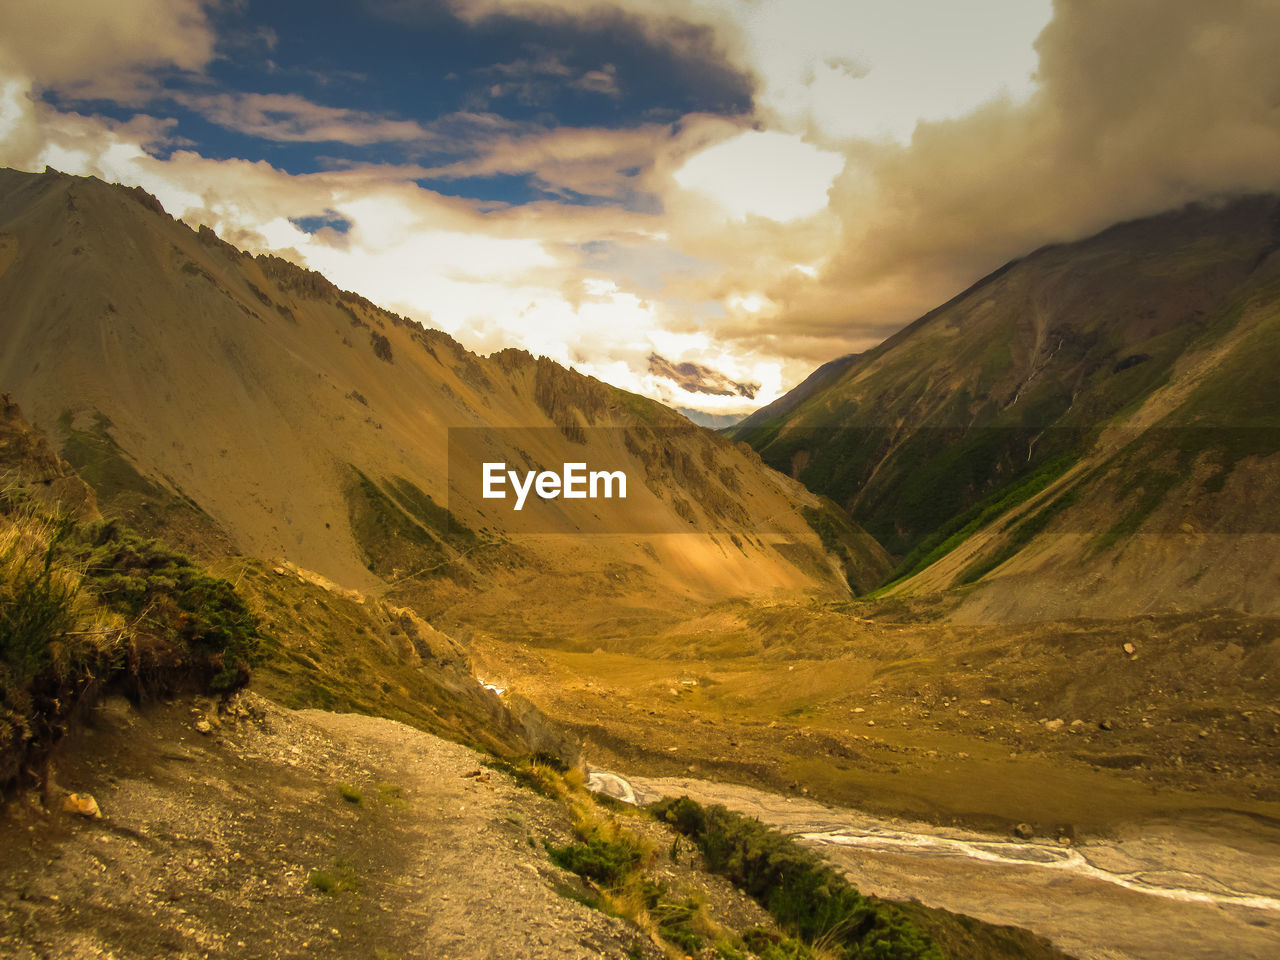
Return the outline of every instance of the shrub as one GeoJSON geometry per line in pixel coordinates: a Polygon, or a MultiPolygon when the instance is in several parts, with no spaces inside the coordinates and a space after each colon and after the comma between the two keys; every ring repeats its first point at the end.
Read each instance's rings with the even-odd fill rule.
{"type": "Polygon", "coordinates": [[[24,776],[43,777],[42,762],[65,731],[67,718],[107,685],[125,686],[137,695],[195,685],[202,690],[225,691],[246,683],[261,639],[257,620],[229,582],[209,575],[186,558],[112,523],[83,524],[43,515],[0,494],[0,787],[24,776]]]}
{"type": "Polygon", "coordinates": [[[360,887],[360,882],[352,865],[345,861],[339,860],[334,863],[333,869],[313,871],[309,876],[309,884],[322,893],[329,895],[345,892],[357,892],[360,887]]]}
{"type": "Polygon", "coordinates": [[[393,354],[390,342],[387,337],[375,331],[370,332],[371,343],[375,356],[389,363],[393,362],[393,354]]]}
{"type": "Polygon", "coordinates": [[[162,683],[176,675],[193,674],[213,691],[227,691],[246,684],[262,638],[258,620],[230,582],[208,574],[187,558],[112,521],[86,525],[69,540],[68,553],[83,566],[86,583],[103,605],[130,620],[134,640],[130,654],[130,672],[140,684],[162,683]]]}
{"type": "Polygon", "coordinates": [[[594,882],[603,888],[615,888],[620,886],[631,872],[637,868],[643,856],[643,852],[639,846],[627,838],[609,839],[597,834],[589,837],[585,842],[556,846],[548,842],[544,845],[550,858],[559,866],[594,882]]]}

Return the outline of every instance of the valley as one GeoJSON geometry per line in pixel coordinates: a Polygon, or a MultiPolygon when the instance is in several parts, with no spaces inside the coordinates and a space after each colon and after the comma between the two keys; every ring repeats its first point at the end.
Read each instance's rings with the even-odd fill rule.
{"type": "Polygon", "coordinates": [[[827,958],[824,936],[788,941],[797,930],[715,876],[709,849],[682,858],[672,826],[587,796],[579,782],[587,769],[613,770],[649,800],[670,791],[733,806],[800,840],[882,904],[903,957],[1153,959],[1266,956],[1280,944],[1272,867],[1280,815],[1280,437],[1270,352],[1280,327],[1280,199],[1254,196],[1126,224],[1018,259],[869,352],[828,362],[794,392],[719,434],[645,399],[518,349],[482,355],[277,257],[249,253],[170,217],[151,195],[88,178],[0,171],[3,523],[13,611],[37,588],[68,605],[45,634],[25,621],[5,653],[0,743],[9,799],[2,830],[23,883],[3,903],[22,934],[0,943],[15,956],[161,956],[180,940],[191,957],[300,955],[287,930],[291,917],[333,956],[508,956],[603,956],[685,957],[691,929],[659,921],[677,907],[650,874],[681,877],[705,907],[695,937],[718,957],[827,958]],[[370,862],[362,894],[329,899],[352,856],[370,862]],[[91,789],[107,816],[82,823],[58,804],[91,789]],[[627,847],[626,829],[648,837],[622,873],[591,860],[627,847]],[[117,911],[104,892],[140,877],[148,893],[117,911]],[[158,902],[166,934],[146,939],[144,914],[158,902]],[[243,929],[266,944],[256,955],[231,935],[243,929]],[[1116,882],[1148,870],[1158,891],[1116,882]],[[349,852],[346,828],[369,831],[349,852]],[[527,916],[514,932],[493,919],[527,916]]]}

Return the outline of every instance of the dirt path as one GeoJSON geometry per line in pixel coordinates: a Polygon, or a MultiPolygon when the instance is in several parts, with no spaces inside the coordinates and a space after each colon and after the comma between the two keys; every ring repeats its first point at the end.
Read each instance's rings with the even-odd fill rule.
{"type": "Polygon", "coordinates": [[[208,735],[196,729],[209,715],[183,703],[138,712],[119,699],[111,701],[63,749],[55,770],[59,790],[91,793],[105,815],[96,821],[63,812],[45,813],[29,799],[11,804],[0,829],[0,956],[16,958],[391,958],[594,958],[657,955],[631,927],[556,893],[565,876],[549,862],[540,842],[570,836],[563,809],[479,765],[479,754],[396,723],[366,716],[285,711],[251,694],[208,735]]]}

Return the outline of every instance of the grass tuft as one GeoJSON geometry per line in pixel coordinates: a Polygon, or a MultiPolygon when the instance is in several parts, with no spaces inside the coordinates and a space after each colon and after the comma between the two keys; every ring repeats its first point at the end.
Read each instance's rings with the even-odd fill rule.
{"type": "Polygon", "coordinates": [[[344,783],[339,783],[337,787],[338,794],[343,800],[354,805],[360,805],[363,801],[363,794],[351,785],[344,783]]]}

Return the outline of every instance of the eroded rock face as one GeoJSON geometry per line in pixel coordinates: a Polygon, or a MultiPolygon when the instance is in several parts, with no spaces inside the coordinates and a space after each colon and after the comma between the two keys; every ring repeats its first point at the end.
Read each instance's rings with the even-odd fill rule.
{"type": "Polygon", "coordinates": [[[95,493],[91,487],[82,480],[71,465],[59,457],[45,437],[25,420],[18,405],[8,393],[0,396],[0,485],[6,498],[14,503],[30,499],[68,514],[81,522],[100,519],[95,493]]]}

